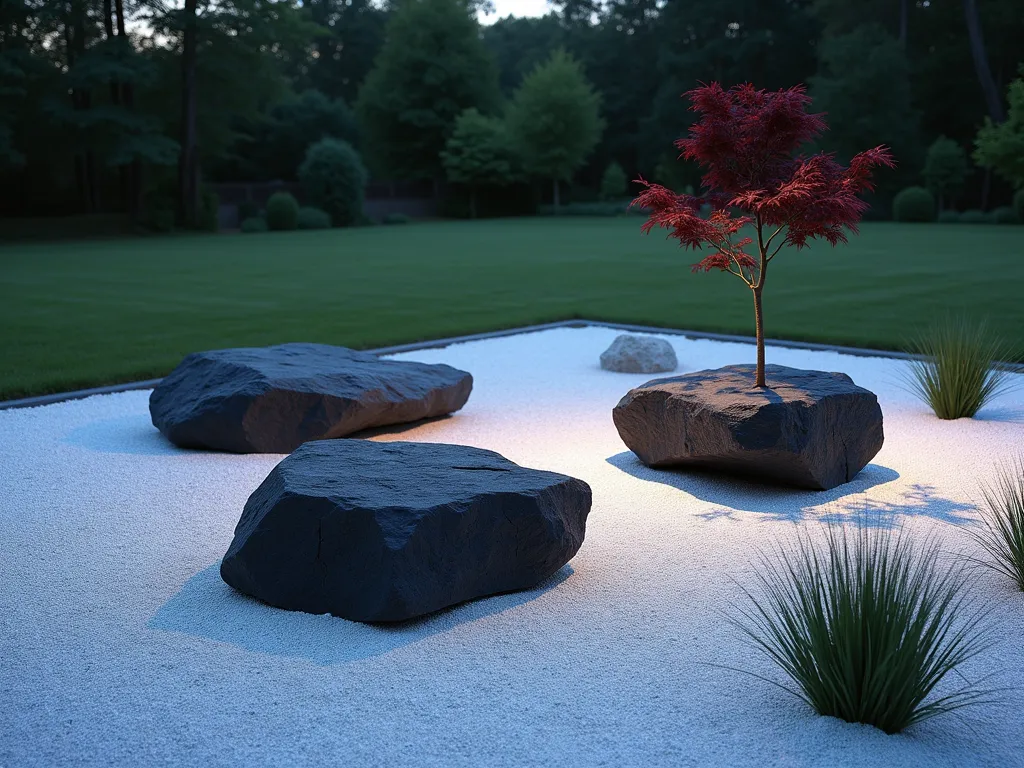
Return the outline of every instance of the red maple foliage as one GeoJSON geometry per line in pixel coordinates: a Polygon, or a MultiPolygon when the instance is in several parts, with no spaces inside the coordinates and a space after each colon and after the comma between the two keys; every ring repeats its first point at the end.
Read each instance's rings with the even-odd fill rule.
{"type": "Polygon", "coordinates": [[[692,267],[694,271],[722,270],[738,276],[753,290],[757,339],[756,386],[764,387],[764,336],[761,299],[768,265],[783,246],[805,247],[810,239],[821,238],[833,245],[847,240],[847,230],[857,233],[857,224],[867,204],[856,195],[872,189],[871,172],[874,167],[896,165],[887,147],[879,146],[856,155],[845,168],[829,152],[805,156],[797,151],[828,128],[821,114],[808,113],[811,101],[802,85],[772,92],[758,89],[748,83],[725,90],[716,82],[687,92],[693,111],[701,115],[687,137],[675,142],[684,159],[695,161],[705,170],[702,182],[708,193],[699,197],[676,193],[665,187],[638,179],[645,188],[632,205],[650,210],[650,217],[643,227],[644,234],[659,226],[684,247],[699,249],[707,246],[710,253],[692,267]],[[753,225],[754,235],[733,240],[746,225],[753,225]],[[699,214],[705,203],[713,209],[708,219],[699,214]],[[745,249],[756,241],[756,253],[752,256],[745,249]]]}

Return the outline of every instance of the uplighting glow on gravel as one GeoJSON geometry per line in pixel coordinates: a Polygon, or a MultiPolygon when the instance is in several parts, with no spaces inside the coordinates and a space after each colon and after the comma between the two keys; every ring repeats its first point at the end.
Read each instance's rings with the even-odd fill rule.
{"type": "MultiPolygon", "coordinates": [[[[962,670],[971,681],[991,674],[1005,701],[928,721],[898,736],[820,716],[771,684],[722,667],[740,667],[783,683],[779,671],[752,650],[722,615],[749,583],[756,550],[805,526],[818,536],[821,520],[841,520],[866,511],[923,536],[933,532],[951,555],[969,549],[979,481],[991,477],[996,462],[1024,448],[1024,380],[972,420],[941,422],[901,387],[902,361],[769,347],[768,362],[843,372],[879,395],[885,418],[886,445],[854,482],[823,493],[770,488],[722,477],[647,470],[620,443],[610,411],[625,391],[652,377],[601,371],[597,359],[619,331],[565,328],[406,353],[403,359],[448,363],[474,373],[476,387],[465,410],[451,417],[373,438],[460,443],[493,449],[522,465],[572,474],[589,482],[595,494],[585,544],[569,566],[536,590],[475,601],[403,627],[371,626],[274,609],[235,593],[219,579],[218,567],[246,499],[281,457],[228,455],[175,449],[149,424],[146,390],[0,413],[0,766],[211,766],[700,766],[1022,766],[1021,736],[1024,732],[1024,595],[984,570],[974,577],[979,598],[991,602],[999,643],[962,670]]],[[[684,372],[753,360],[753,346],[669,337],[684,372]]]]}

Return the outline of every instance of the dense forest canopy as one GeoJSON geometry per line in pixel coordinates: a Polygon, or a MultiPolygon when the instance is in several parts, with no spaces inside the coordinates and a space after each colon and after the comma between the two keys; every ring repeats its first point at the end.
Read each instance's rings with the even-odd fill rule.
{"type": "MultiPolygon", "coordinates": [[[[938,140],[957,145],[970,157],[980,127],[1007,121],[1007,90],[1024,58],[1024,17],[1019,0],[577,0],[555,0],[544,18],[505,18],[483,27],[476,20],[482,2],[451,0],[3,0],[0,9],[0,216],[51,215],[116,211],[140,215],[153,208],[171,208],[180,224],[193,225],[203,217],[208,185],[226,182],[293,181],[308,146],[326,135],[346,141],[362,153],[375,180],[444,180],[443,152],[464,110],[495,119],[530,95],[517,92],[535,69],[564,55],[576,63],[599,102],[601,134],[564,187],[575,198],[597,197],[603,174],[614,162],[632,179],[639,174],[668,184],[700,186],[697,171],[676,160],[672,142],[686,132],[692,117],[681,94],[705,80],[775,89],[804,82],[830,124],[826,148],[843,159],[857,148],[886,142],[901,163],[878,191],[880,212],[899,188],[922,183],[928,149],[938,140]]],[[[1010,182],[972,163],[949,204],[961,208],[1002,206],[1011,196],[1010,182]]],[[[537,173],[535,191],[550,200],[552,174],[537,173]]]]}

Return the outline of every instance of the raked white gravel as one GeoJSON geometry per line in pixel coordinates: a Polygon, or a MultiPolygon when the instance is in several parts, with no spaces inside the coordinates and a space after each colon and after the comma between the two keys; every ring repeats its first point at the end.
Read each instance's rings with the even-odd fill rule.
{"type": "MultiPolygon", "coordinates": [[[[150,425],[145,390],[0,414],[0,766],[250,766],[759,766],[1024,766],[1024,596],[987,571],[976,575],[977,595],[992,604],[998,644],[963,668],[965,677],[1008,688],[1003,701],[929,721],[897,736],[822,716],[768,683],[721,667],[740,667],[782,682],[775,668],[749,648],[722,615],[751,581],[751,562],[758,548],[804,527],[820,536],[820,520],[850,517],[862,510],[892,518],[916,537],[935,533],[951,553],[968,547],[978,481],[991,476],[994,462],[1024,448],[1024,386],[1002,397],[973,420],[941,422],[901,387],[902,361],[770,348],[769,362],[845,372],[880,395],[887,439],[881,453],[853,482],[824,494],[767,488],[723,478],[646,470],[624,449],[611,422],[611,409],[626,390],[652,377],[600,371],[598,357],[619,332],[591,328],[551,330],[404,354],[403,358],[450,364],[473,372],[476,388],[465,410],[452,417],[375,438],[464,443],[495,450],[523,465],[569,473],[590,482],[595,495],[585,543],[572,564],[535,591],[475,601],[405,627],[381,627],[277,610],[232,592],[219,578],[218,565],[246,499],[281,457],[224,455],[175,449],[150,425]]],[[[685,372],[752,360],[752,346],[668,337],[685,372]]]]}

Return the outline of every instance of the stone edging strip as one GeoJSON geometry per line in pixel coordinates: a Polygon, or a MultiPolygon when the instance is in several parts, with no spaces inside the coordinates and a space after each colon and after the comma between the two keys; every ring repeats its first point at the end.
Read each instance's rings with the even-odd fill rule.
{"type": "MultiPolygon", "coordinates": [[[[379,355],[395,354],[426,349],[437,349],[460,343],[497,338],[562,328],[600,327],[631,332],[680,336],[695,339],[747,344],[755,344],[755,338],[748,336],[691,331],[640,325],[588,320],[567,320],[494,331],[371,349],[366,351],[379,355]]],[[[154,388],[160,378],[146,380],[0,402],[0,410],[41,406],[99,395],[154,388]]],[[[782,340],[766,340],[767,346],[815,351],[825,351],[861,357],[879,357],[908,360],[915,359],[915,355],[894,351],[878,350],[820,343],[782,340]]],[[[1024,373],[1024,364],[1003,363],[1000,367],[1015,373],[1024,373]]]]}

